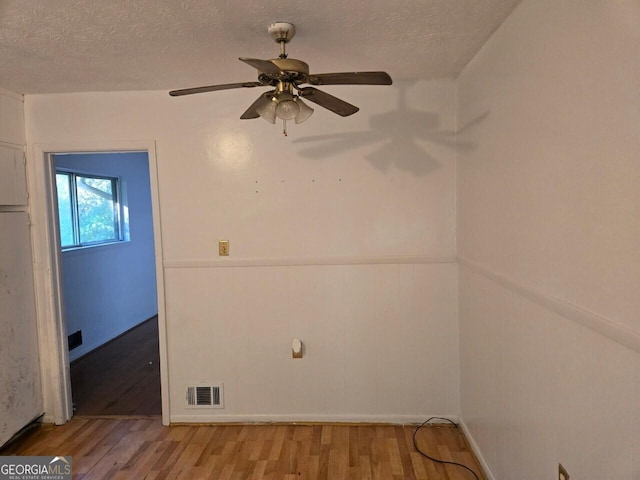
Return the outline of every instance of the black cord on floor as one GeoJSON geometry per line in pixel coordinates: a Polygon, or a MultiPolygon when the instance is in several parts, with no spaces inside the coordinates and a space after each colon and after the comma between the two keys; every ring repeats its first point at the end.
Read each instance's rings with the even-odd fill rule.
{"type": "Polygon", "coordinates": [[[452,424],[456,428],[458,428],[458,425],[450,419],[441,417],[431,417],[417,427],[413,435],[413,441],[414,447],[419,454],[428,459],[434,462],[451,465],[466,469],[474,476],[476,480],[480,480],[477,474],[469,467],[463,464],[451,461],[448,461],[434,458],[424,452],[418,447],[417,442],[417,433],[426,425],[432,420],[437,419],[446,421],[452,424]]]}

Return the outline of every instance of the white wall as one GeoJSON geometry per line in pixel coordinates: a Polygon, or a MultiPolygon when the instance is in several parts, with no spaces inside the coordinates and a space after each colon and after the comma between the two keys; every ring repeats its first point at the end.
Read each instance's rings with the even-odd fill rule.
{"type": "Polygon", "coordinates": [[[458,248],[460,267],[461,413],[496,479],[557,479],[558,461],[566,466],[572,478],[640,478],[640,249],[640,150],[639,43],[640,5],[633,1],[584,1],[524,0],[458,78],[458,108],[460,139],[468,148],[459,155],[458,180],[458,248]]]}
{"type": "Polygon", "coordinates": [[[24,164],[24,113],[22,96],[0,88],[0,185],[2,189],[0,193],[0,447],[29,422],[43,413],[43,400],[38,352],[38,334],[36,326],[36,317],[31,243],[29,236],[29,223],[24,164]]]}
{"type": "Polygon", "coordinates": [[[69,352],[69,360],[74,360],[131,328],[157,314],[157,304],[151,200],[148,157],[146,152],[127,152],[124,153],[55,155],[56,166],[82,173],[118,177],[124,204],[129,220],[129,240],[121,243],[63,251],[62,255],[65,311],[68,334],[82,330],[83,344],[69,352]]]}
{"type": "MultiPolygon", "coordinates": [[[[137,92],[26,96],[28,145],[155,140],[157,154],[166,294],[169,385],[172,421],[263,419],[416,420],[430,414],[457,414],[458,408],[457,268],[455,264],[455,218],[454,83],[448,80],[380,87],[335,87],[329,90],[362,108],[354,117],[341,118],[319,108],[307,123],[290,126],[289,136],[262,120],[241,121],[237,118],[258,94],[253,89],[171,98],[164,92],[137,92]],[[225,383],[225,410],[186,410],[185,387],[193,382],[225,383]],[[307,345],[303,360],[291,360],[290,345],[296,335],[307,345]],[[230,258],[217,257],[217,240],[230,240],[230,258]]],[[[32,158],[30,166],[36,175],[42,165],[32,158]]]]}

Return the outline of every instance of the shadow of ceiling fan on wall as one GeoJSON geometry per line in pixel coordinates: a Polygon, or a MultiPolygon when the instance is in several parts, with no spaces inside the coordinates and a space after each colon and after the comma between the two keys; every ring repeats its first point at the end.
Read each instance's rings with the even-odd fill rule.
{"type": "Polygon", "coordinates": [[[262,87],[273,87],[270,91],[261,94],[255,102],[242,114],[241,119],[252,119],[261,117],[274,125],[277,118],[283,120],[283,133],[287,135],[286,122],[291,119],[297,124],[304,122],[311,116],[314,110],[302,101],[303,98],[344,117],[354,114],[359,108],[314,87],[316,85],[392,85],[392,78],[384,71],[309,74],[309,64],[300,60],[289,58],[286,52],[286,45],[296,34],[295,25],[287,22],[275,22],[268,27],[268,31],[280,47],[281,52],[278,58],[268,60],[240,57],[239,59],[258,70],[258,81],[213,85],[175,90],[168,92],[172,96],[180,96],[228,89],[262,87]],[[314,85],[304,87],[303,84],[314,85]]]}

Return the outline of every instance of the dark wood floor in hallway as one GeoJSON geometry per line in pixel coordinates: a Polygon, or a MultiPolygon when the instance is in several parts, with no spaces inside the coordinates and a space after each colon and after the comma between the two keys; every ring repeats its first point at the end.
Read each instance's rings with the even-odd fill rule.
{"type": "MultiPolygon", "coordinates": [[[[412,437],[415,427],[388,425],[187,425],[163,427],[159,419],[138,419],[84,417],[75,419],[60,427],[47,426],[36,429],[0,453],[4,455],[72,455],[74,480],[121,479],[239,480],[244,479],[296,480],[407,480],[474,480],[474,475],[459,467],[435,463],[421,456],[413,449],[412,437]]],[[[418,432],[418,446],[433,456],[466,464],[477,472],[480,480],[485,480],[460,430],[449,426],[429,426],[418,432]]]]}
{"type": "Polygon", "coordinates": [[[161,415],[161,404],[157,316],[153,317],[101,347],[89,353],[71,364],[70,368],[73,399],[76,409],[76,415],[161,415]]]}

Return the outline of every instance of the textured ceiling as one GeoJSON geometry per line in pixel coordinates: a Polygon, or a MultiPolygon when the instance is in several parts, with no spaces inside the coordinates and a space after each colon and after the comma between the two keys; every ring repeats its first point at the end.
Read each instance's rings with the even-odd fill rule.
{"type": "Polygon", "coordinates": [[[21,93],[172,89],[231,82],[255,80],[255,71],[236,59],[240,56],[263,58],[276,58],[280,50],[265,29],[273,21],[289,21],[297,26],[297,34],[288,47],[289,56],[309,62],[312,73],[344,71],[387,70],[396,81],[456,76],[521,0],[148,0],[0,0],[0,86],[21,93]]]}

